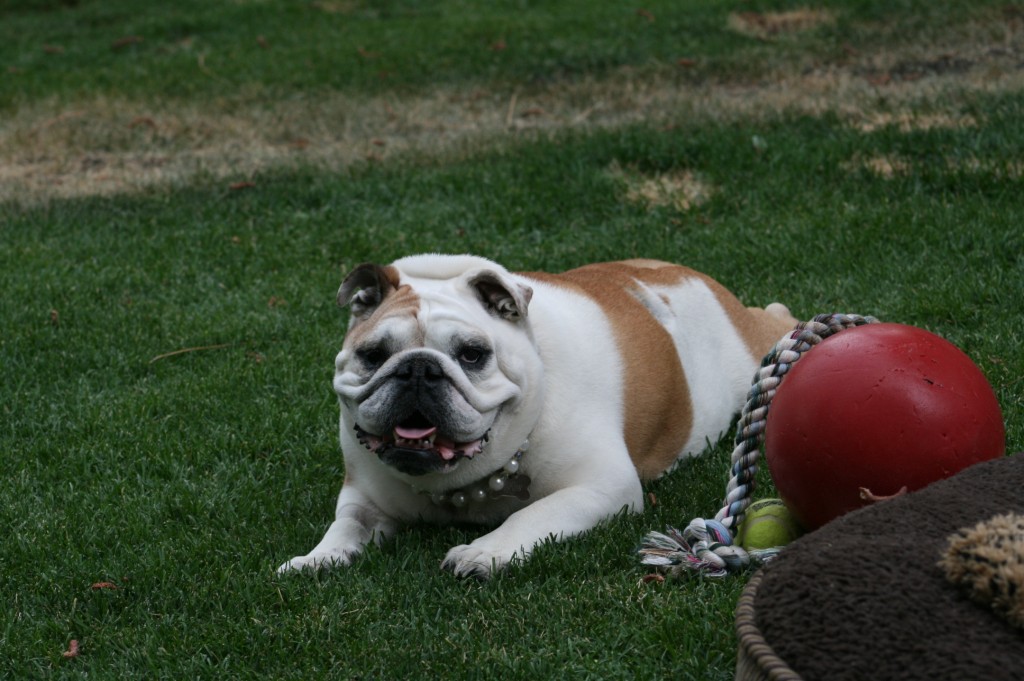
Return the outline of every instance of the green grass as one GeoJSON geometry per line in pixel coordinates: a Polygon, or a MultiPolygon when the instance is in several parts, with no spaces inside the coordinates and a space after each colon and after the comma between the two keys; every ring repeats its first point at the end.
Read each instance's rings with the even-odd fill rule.
{"type": "MultiPolygon", "coordinates": [[[[644,532],[714,512],[724,489],[729,443],[651,487],[659,503],[638,516],[619,517],[575,541],[542,547],[528,563],[487,583],[457,580],[438,568],[446,549],[474,538],[475,529],[414,527],[340,571],[278,578],[273,567],[313,546],[328,524],[343,474],[330,378],[346,320],[333,301],[343,273],[358,263],[429,250],[480,253],[516,269],[561,269],[597,260],[641,256],[678,261],[714,275],[752,305],[782,300],[802,317],[838,309],[921,326],[953,340],[977,362],[996,389],[1006,419],[1008,451],[1024,450],[1024,232],[1020,150],[1024,144],[1024,94],[1011,92],[957,96],[954,109],[974,116],[975,125],[904,131],[894,124],[865,134],[835,115],[778,117],[724,124],[679,119],[671,125],[569,131],[438,157],[417,153],[332,174],[311,168],[264,172],[238,192],[219,181],[121,196],[0,205],[0,520],[8,529],[0,549],[0,678],[127,678],[732,678],[735,654],[732,614],[744,577],[645,585],[633,552],[644,532]],[[708,202],[689,210],[630,202],[613,166],[653,179],[690,169],[715,190],[708,202]],[[900,162],[892,178],[871,171],[864,161],[882,157],[900,162]],[[60,657],[71,638],[82,642],[78,659],[60,657]],[[106,580],[118,589],[91,589],[106,580]]],[[[580,77],[625,64],[643,68],[691,47],[684,34],[676,45],[662,24],[683,15],[664,4],[648,3],[659,37],[649,43],[605,25],[619,5],[497,5],[388,3],[337,17],[305,3],[181,3],[127,14],[127,3],[17,3],[0,10],[1,35],[0,62],[38,71],[38,78],[0,78],[0,100],[9,104],[93,93],[162,96],[196,61],[159,48],[194,34],[193,50],[211,44],[207,67],[231,74],[224,97],[261,83],[278,91],[387,88],[359,71],[350,52],[334,75],[306,70],[303,61],[332,25],[405,64],[426,64],[393,87],[423,87],[422,75],[438,71],[441,84],[526,79],[545,71],[552,51],[580,77]],[[517,19],[505,36],[531,36],[537,43],[506,63],[471,59],[455,44],[431,53],[419,47],[443,29],[483,47],[508,16],[517,19]],[[255,33],[293,49],[271,63],[261,50],[241,54],[255,33]],[[110,40],[129,33],[146,34],[145,42],[108,55],[110,40]],[[50,42],[66,44],[57,56],[35,49],[50,42]]],[[[925,34],[949,27],[929,3],[835,3],[862,28],[883,15],[925,34]]],[[[725,14],[782,4],[716,2],[690,6],[693,26],[719,26],[725,14]]],[[[832,48],[812,36],[743,46],[759,54],[825,54],[832,48]]],[[[733,41],[696,30],[693,44],[723,56],[733,41]]],[[[218,86],[194,83],[174,92],[185,99],[208,97],[218,86]]]]}
{"type": "Polygon", "coordinates": [[[899,2],[829,0],[816,6],[835,10],[835,23],[769,43],[727,29],[728,13],[803,8],[806,2],[651,1],[639,5],[581,0],[538,2],[530,0],[421,2],[407,0],[368,2],[357,0],[269,0],[206,2],[199,0],[147,4],[143,12],[132,0],[8,0],[0,29],[0,64],[9,70],[0,83],[0,108],[50,95],[71,98],[88,94],[191,99],[209,97],[273,99],[341,89],[374,92],[511,82],[528,86],[598,76],[626,67],[643,73],[670,72],[683,79],[728,75],[752,80],[780,62],[799,62],[810,56],[841,55],[845,46],[874,47],[905,39],[907,33],[959,31],[968,18],[999,16],[1002,0],[964,3],[905,0],[899,2]],[[695,59],[693,67],[677,68],[678,59],[695,59]]]}

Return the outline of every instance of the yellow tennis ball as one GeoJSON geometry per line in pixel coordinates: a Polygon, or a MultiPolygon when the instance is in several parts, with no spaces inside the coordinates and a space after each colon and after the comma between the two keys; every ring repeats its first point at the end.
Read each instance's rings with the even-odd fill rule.
{"type": "Polygon", "coordinates": [[[747,510],[737,536],[738,543],[747,551],[771,548],[783,546],[797,538],[803,532],[792,514],[781,500],[772,498],[754,502],[747,510]]]}

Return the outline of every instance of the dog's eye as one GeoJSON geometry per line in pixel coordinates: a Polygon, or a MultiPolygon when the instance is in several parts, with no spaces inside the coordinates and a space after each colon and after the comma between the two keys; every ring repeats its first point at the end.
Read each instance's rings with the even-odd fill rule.
{"type": "Polygon", "coordinates": [[[486,362],[488,354],[487,350],[476,346],[468,345],[460,349],[458,356],[459,362],[466,366],[478,366],[486,362]]]}
{"type": "Polygon", "coordinates": [[[355,351],[356,356],[363,365],[370,367],[378,367],[386,361],[388,357],[388,351],[381,345],[374,345],[360,348],[355,351]]]}

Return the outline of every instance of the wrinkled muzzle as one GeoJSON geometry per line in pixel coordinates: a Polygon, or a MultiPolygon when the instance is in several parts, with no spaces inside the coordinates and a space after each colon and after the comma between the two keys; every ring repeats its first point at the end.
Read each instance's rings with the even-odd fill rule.
{"type": "Polygon", "coordinates": [[[416,476],[430,473],[447,472],[455,468],[462,459],[471,458],[482,451],[488,435],[468,441],[458,441],[454,433],[459,432],[458,419],[452,407],[453,387],[439,359],[429,355],[417,354],[408,358],[392,371],[385,384],[379,387],[376,392],[385,391],[386,403],[375,415],[379,432],[371,432],[357,423],[355,427],[356,436],[361,444],[378,455],[381,461],[403,473],[416,476]]]}

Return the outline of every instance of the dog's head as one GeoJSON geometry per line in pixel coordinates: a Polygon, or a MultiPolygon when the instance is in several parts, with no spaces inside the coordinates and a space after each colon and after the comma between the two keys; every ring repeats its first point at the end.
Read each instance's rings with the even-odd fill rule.
{"type": "Polygon", "coordinates": [[[489,441],[501,441],[503,450],[528,434],[533,415],[523,413],[524,396],[540,389],[541,362],[534,348],[527,318],[532,289],[496,263],[475,257],[427,255],[402,259],[388,266],[361,264],[346,277],[338,293],[338,303],[351,309],[349,329],[337,359],[334,386],[342,405],[342,427],[395,471],[413,476],[452,472],[465,461],[485,457],[489,441]]]}

